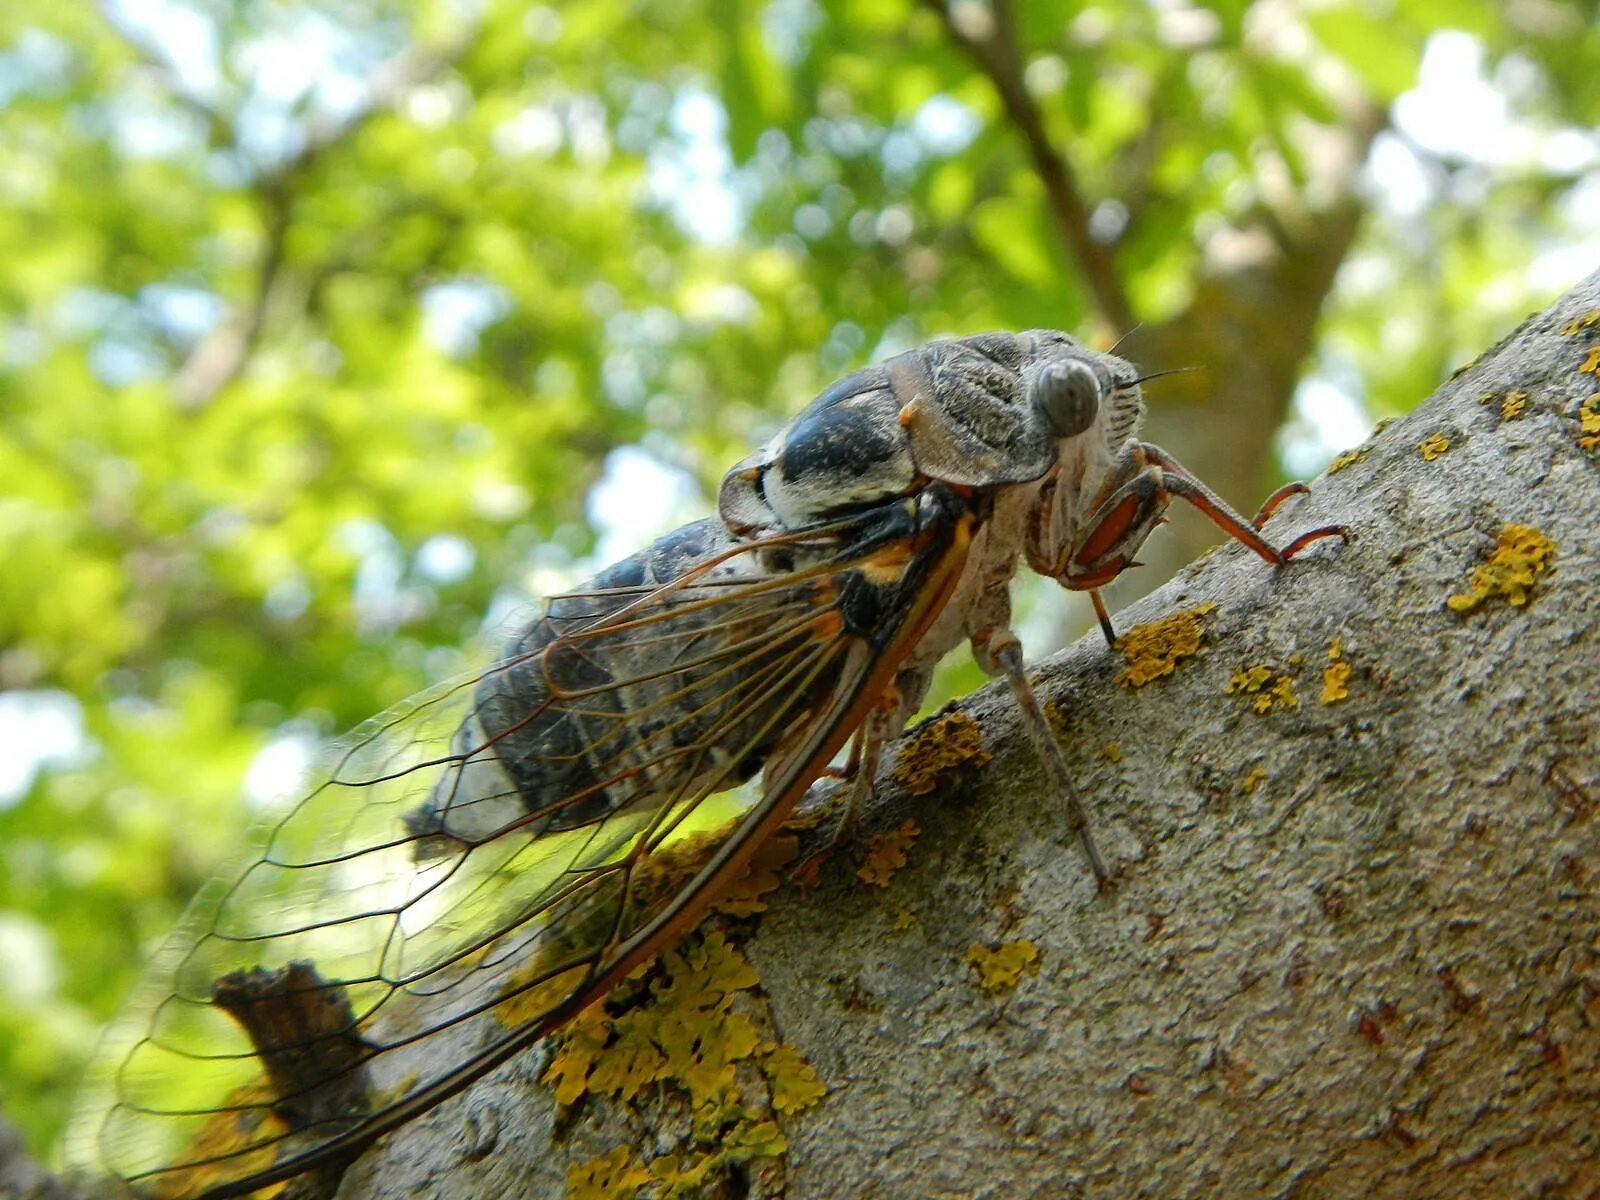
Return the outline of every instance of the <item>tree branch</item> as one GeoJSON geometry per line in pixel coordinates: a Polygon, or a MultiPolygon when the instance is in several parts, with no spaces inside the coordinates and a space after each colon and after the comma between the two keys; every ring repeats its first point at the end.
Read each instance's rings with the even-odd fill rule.
{"type": "Polygon", "coordinates": [[[476,35],[474,30],[439,48],[411,48],[375,72],[364,103],[340,119],[309,122],[301,149],[261,175],[256,185],[262,212],[262,236],[253,289],[244,309],[200,340],[174,376],[174,394],[182,408],[200,409],[241,374],[259,340],[284,270],[286,240],[292,221],[296,190],[328,153],[353,138],[375,115],[395,107],[410,91],[446,70],[470,48],[476,35]]]}
{"type": "MultiPolygon", "coordinates": [[[[1036,685],[1062,716],[1063,747],[1121,880],[1098,896],[1056,798],[1044,789],[1006,693],[990,687],[961,702],[994,761],[947,776],[933,798],[914,798],[886,771],[861,838],[914,818],[923,832],[887,891],[864,886],[841,855],[812,894],[778,894],[745,950],[761,975],[760,1025],[799,1047],[830,1090],[816,1109],[778,1120],[788,1154],[732,1167],[725,1186],[746,1196],[1125,1195],[1587,1195],[1597,1181],[1600,1008],[1600,627],[1600,537],[1591,518],[1597,460],[1579,441],[1598,381],[1581,369],[1600,340],[1600,274],[1370,441],[1360,462],[1319,482],[1266,527],[1274,541],[1318,523],[1349,522],[1355,542],[1325,545],[1277,571],[1235,546],[1209,556],[1117,620],[1120,628],[1205,604],[1198,652],[1142,690],[1118,685],[1127,663],[1092,636],[1037,670],[1036,685]],[[1556,547],[1516,605],[1512,569],[1480,574],[1509,524],[1536,529],[1556,547]],[[1023,940],[1038,948],[1038,969],[996,995],[977,985],[967,949],[1023,940]],[[1416,447],[1433,434],[1449,447],[1431,462],[1416,447]],[[1475,609],[1448,599],[1488,591],[1475,609]]],[[[344,1197],[562,1195],[566,1168],[623,1149],[643,1162],[694,1140],[694,1116],[669,1089],[624,1103],[591,1096],[559,1112],[545,1083],[543,1051],[523,1057],[395,1135],[351,1170],[344,1197]]]]}
{"type": "Polygon", "coordinates": [[[1021,135],[1043,185],[1059,231],[1084,278],[1102,319],[1117,330],[1128,330],[1136,323],[1116,268],[1112,248],[1095,241],[1090,229],[1090,214],[1068,159],[1054,148],[1045,129],[1041,113],[1024,86],[1022,61],[1009,0],[993,0],[988,8],[953,9],[948,0],[924,0],[942,18],[950,34],[991,81],[1012,124],[1021,135]]]}

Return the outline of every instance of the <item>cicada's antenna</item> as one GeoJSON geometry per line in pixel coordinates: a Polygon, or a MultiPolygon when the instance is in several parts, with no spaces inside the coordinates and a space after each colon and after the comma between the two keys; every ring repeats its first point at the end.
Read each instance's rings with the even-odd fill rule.
{"type": "Polygon", "coordinates": [[[1189,366],[1168,369],[1145,374],[1133,380],[1129,386],[1138,385],[1157,378],[1186,373],[1204,372],[1205,368],[1189,366]]]}
{"type": "Polygon", "coordinates": [[[1137,332],[1143,327],[1143,322],[1137,322],[1115,340],[1105,353],[1111,354],[1115,354],[1120,346],[1130,337],[1137,332]]]}

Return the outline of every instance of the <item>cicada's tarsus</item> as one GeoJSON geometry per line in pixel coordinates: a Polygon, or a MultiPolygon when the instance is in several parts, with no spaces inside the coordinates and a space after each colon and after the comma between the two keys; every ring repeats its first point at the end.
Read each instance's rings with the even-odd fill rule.
{"type": "Polygon", "coordinates": [[[716,518],[687,525],[547,606],[487,672],[428,691],[359,728],[328,754],[317,788],[271,828],[248,864],[203,891],[108,1035],[72,1138],[76,1159],[154,1196],[234,1196],[313,1170],[336,1171],[365,1145],[463,1088],[593,1003],[701,914],[853,737],[851,806],[870,788],[881,750],[922,702],[935,663],[965,640],[987,672],[1007,679],[1098,881],[1109,877],[1055,742],[1034,701],[1009,624],[1009,583],[1020,561],[1069,588],[1092,591],[1108,639],[1112,630],[1096,590],[1126,568],[1173,495],[1189,500],[1271,563],[1338,529],[1312,529],[1279,552],[1256,532],[1287,488],[1249,523],[1155,447],[1132,440],[1142,411],[1136,370],[1057,332],[1035,331],[936,342],[850,376],[817,398],[770,443],[727,473],[716,518]],[[643,885],[652,864],[703,801],[761,772],[759,797],[689,882],[662,896],[643,885]]]}

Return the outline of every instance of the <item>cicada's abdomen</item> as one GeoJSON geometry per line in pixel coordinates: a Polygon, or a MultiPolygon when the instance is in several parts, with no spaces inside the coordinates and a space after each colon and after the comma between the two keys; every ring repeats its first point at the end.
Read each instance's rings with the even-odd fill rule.
{"type": "MultiPolygon", "coordinates": [[[[781,730],[761,730],[761,712],[730,714],[718,698],[739,692],[759,696],[762,674],[782,674],[779,662],[796,654],[806,639],[804,584],[786,585],[797,593],[794,629],[774,637],[770,604],[760,606],[763,620],[742,622],[737,607],[708,602],[760,577],[762,566],[753,554],[731,554],[728,561],[684,579],[689,570],[737,547],[720,521],[708,518],[680,528],[549,604],[546,613],[510,640],[500,665],[484,675],[475,689],[475,710],[451,740],[458,768],[446,771],[426,804],[406,816],[409,832],[475,844],[515,827],[532,836],[589,826],[625,808],[672,799],[658,794],[656,779],[669,773],[684,793],[683,756],[697,756],[690,784],[716,778],[718,787],[733,787],[754,775],[781,730]]],[[[810,684],[820,695],[830,681],[818,678],[810,684]]]]}

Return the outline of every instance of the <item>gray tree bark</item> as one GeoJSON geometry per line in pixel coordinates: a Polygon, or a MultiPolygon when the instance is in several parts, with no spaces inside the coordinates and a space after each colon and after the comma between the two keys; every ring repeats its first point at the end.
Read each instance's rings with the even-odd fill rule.
{"type": "MultiPolygon", "coordinates": [[[[914,797],[886,770],[857,842],[914,817],[922,832],[887,890],[864,885],[841,854],[809,895],[788,886],[736,936],[762,979],[739,1009],[800,1049],[829,1090],[815,1108],[778,1118],[788,1153],[727,1168],[690,1194],[813,1197],[1596,1196],[1600,1182],[1600,590],[1596,586],[1600,453],[1583,447],[1580,408],[1599,387],[1599,274],[1505,340],[1270,522],[1276,541],[1319,523],[1348,523],[1355,540],[1324,543],[1277,571],[1232,544],[1208,555],[1117,619],[1119,630],[1209,603],[1199,650],[1144,688],[1124,687],[1125,658],[1090,636],[1037,669],[1037,687],[1062,715],[1062,744],[1119,879],[1099,895],[1054,795],[1046,793],[1007,694],[991,686],[955,706],[976,722],[992,762],[955,768],[932,796],[914,797]],[[1507,524],[1536,529],[1556,547],[1518,605],[1480,573],[1507,524]],[[998,995],[982,988],[967,951],[1027,939],[1039,961],[998,995]],[[1324,671],[1342,664],[1348,697],[1323,703],[1324,671]],[[1429,460],[1418,448],[1436,436],[1449,445],[1429,460]],[[1226,690],[1254,667],[1257,690],[1226,690]]],[[[548,1048],[511,1065],[393,1137],[350,1171],[343,1196],[562,1196],[568,1167],[617,1150],[644,1164],[692,1142],[687,1103],[667,1087],[625,1103],[589,1096],[561,1111],[542,1082],[548,1048]]]]}

